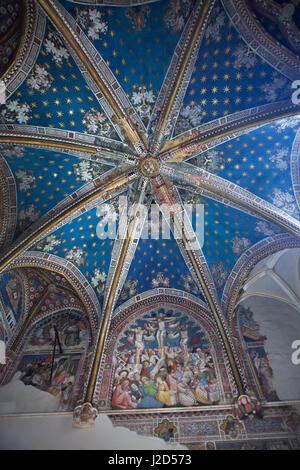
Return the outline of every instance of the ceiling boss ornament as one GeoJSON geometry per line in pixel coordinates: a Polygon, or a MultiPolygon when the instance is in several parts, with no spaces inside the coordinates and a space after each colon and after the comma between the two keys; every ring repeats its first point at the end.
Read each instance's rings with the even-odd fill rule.
{"type": "Polygon", "coordinates": [[[145,158],[141,159],[138,165],[138,168],[142,176],[146,177],[147,178],[151,178],[156,177],[159,173],[159,172],[161,165],[157,158],[153,157],[154,156],[148,154],[145,158]]]}

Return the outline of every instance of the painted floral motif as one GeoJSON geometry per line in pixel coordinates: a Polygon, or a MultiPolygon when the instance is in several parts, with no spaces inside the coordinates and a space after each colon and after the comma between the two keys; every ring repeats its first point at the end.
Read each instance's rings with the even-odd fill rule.
{"type": "Polygon", "coordinates": [[[164,20],[167,27],[172,29],[172,33],[176,33],[180,31],[184,28],[185,22],[191,12],[194,2],[191,0],[171,0],[168,5],[168,10],[164,17],[164,20]]]}
{"type": "Polygon", "coordinates": [[[73,248],[66,252],[65,257],[67,259],[70,261],[71,261],[78,266],[83,266],[87,255],[81,248],[73,247],[73,248]]]}
{"type": "Polygon", "coordinates": [[[225,262],[219,261],[216,263],[212,263],[211,266],[211,273],[213,278],[219,294],[221,293],[223,288],[230,273],[229,269],[225,268],[224,263],[225,262]]]}
{"type": "Polygon", "coordinates": [[[108,120],[106,115],[104,112],[100,112],[93,108],[86,113],[82,122],[87,129],[89,133],[94,134],[99,133],[97,134],[102,135],[108,137],[112,136],[114,134],[114,130],[112,126],[108,120]]]}
{"type": "Polygon", "coordinates": [[[138,284],[138,280],[134,280],[128,279],[124,284],[122,291],[120,295],[120,299],[122,300],[126,300],[131,298],[136,295],[137,290],[136,288],[138,284]]]}
{"type": "Polygon", "coordinates": [[[220,8],[217,8],[214,20],[209,23],[206,29],[205,34],[205,38],[208,39],[212,39],[216,40],[220,33],[220,29],[224,26],[226,17],[226,15],[224,11],[220,12],[220,8]]]}
{"type": "Polygon", "coordinates": [[[284,192],[280,189],[279,188],[275,188],[272,199],[275,206],[281,209],[286,212],[290,215],[294,217],[298,217],[298,210],[296,202],[294,196],[288,192],[284,192]]]}
{"type": "Polygon", "coordinates": [[[11,123],[15,124],[17,120],[18,124],[27,124],[28,120],[31,118],[29,114],[31,110],[29,105],[25,103],[19,103],[19,100],[14,100],[6,102],[6,105],[3,110],[2,110],[0,115],[6,123],[11,123]]]}
{"type": "Polygon", "coordinates": [[[79,177],[82,181],[86,182],[91,180],[102,174],[105,170],[105,166],[102,165],[96,162],[92,162],[88,160],[82,160],[78,165],[74,166],[74,172],[75,176],[79,177]]]}
{"type": "Polygon", "coordinates": [[[105,13],[94,7],[84,7],[82,8],[75,8],[74,12],[76,20],[79,25],[88,35],[89,39],[94,40],[99,40],[103,34],[106,34],[108,30],[108,24],[103,18],[105,13]]]}
{"type": "Polygon", "coordinates": [[[22,208],[18,215],[18,230],[19,232],[24,230],[28,227],[39,218],[40,212],[34,204],[30,204],[29,206],[24,209],[25,208],[22,208]]]}
{"type": "Polygon", "coordinates": [[[36,64],[34,69],[27,80],[27,85],[30,89],[39,91],[43,93],[50,88],[51,84],[54,80],[52,75],[47,72],[46,68],[37,64],[36,64]]]}
{"type": "Polygon", "coordinates": [[[1,149],[1,151],[4,157],[7,158],[12,158],[16,159],[24,157],[25,151],[25,147],[20,145],[8,145],[1,149]]]}
{"type": "Polygon", "coordinates": [[[191,128],[191,127],[195,127],[199,126],[203,118],[202,113],[202,109],[199,105],[195,104],[196,105],[188,105],[182,108],[179,115],[176,125],[176,129],[175,133],[177,134],[182,133],[191,128]]]}
{"type": "Polygon", "coordinates": [[[170,279],[167,277],[161,272],[159,272],[156,277],[157,278],[153,278],[151,282],[151,286],[152,288],[163,287],[169,287],[170,285],[170,279]]]}
{"type": "Polygon", "coordinates": [[[273,235],[281,232],[281,230],[279,228],[264,221],[260,221],[256,223],[255,227],[255,231],[260,232],[258,233],[263,233],[263,235],[268,236],[273,236],[273,235]]]}
{"type": "Polygon", "coordinates": [[[278,133],[280,133],[286,129],[290,128],[294,128],[300,126],[300,116],[298,115],[299,116],[294,116],[280,120],[275,122],[275,126],[277,130],[278,133]]]}
{"type": "Polygon", "coordinates": [[[242,44],[233,52],[233,57],[234,55],[235,59],[233,63],[234,68],[239,70],[244,68],[247,70],[256,65],[257,61],[257,58],[255,53],[249,48],[248,48],[242,44]]]}
{"type": "Polygon", "coordinates": [[[50,54],[52,56],[52,60],[58,65],[61,65],[64,59],[68,60],[69,56],[70,56],[58,32],[50,26],[48,30],[44,44],[46,54],[50,54]]]}
{"type": "Polygon", "coordinates": [[[152,89],[148,90],[145,85],[134,85],[134,90],[132,93],[131,100],[136,110],[140,116],[144,123],[147,123],[150,118],[152,109],[155,102],[155,96],[152,89]]]}
{"type": "Polygon", "coordinates": [[[52,251],[55,247],[60,245],[61,244],[61,240],[57,239],[57,236],[55,235],[49,235],[44,239],[36,243],[37,244],[33,247],[37,250],[48,252],[52,251]]]}
{"type": "Polygon", "coordinates": [[[269,158],[270,162],[274,163],[276,168],[280,169],[282,171],[287,170],[289,165],[289,148],[287,147],[280,147],[282,148],[278,148],[274,154],[269,156],[269,158]]]}
{"type": "Polygon", "coordinates": [[[142,31],[146,26],[146,18],[149,17],[151,10],[149,6],[145,6],[139,7],[140,6],[133,8],[127,8],[125,12],[125,16],[131,20],[132,28],[137,31],[142,31]]]}
{"type": "Polygon", "coordinates": [[[281,77],[275,77],[272,81],[271,83],[266,83],[261,86],[261,90],[265,93],[265,97],[266,101],[271,102],[273,102],[280,98],[282,99],[288,96],[289,96],[290,91],[290,87],[287,80],[285,78],[281,77]]]}
{"type": "Polygon", "coordinates": [[[110,204],[104,203],[106,204],[103,204],[97,208],[97,216],[100,217],[104,217],[101,221],[102,225],[117,221],[119,217],[119,215],[117,209],[114,204],[110,204]]]}
{"type": "Polygon", "coordinates": [[[80,178],[82,181],[86,181],[85,182],[90,180],[93,179],[90,162],[87,160],[82,160],[76,167],[74,164],[74,172],[75,176],[80,178]]]}
{"type": "Polygon", "coordinates": [[[94,288],[99,296],[103,296],[104,292],[107,275],[104,270],[100,271],[100,269],[96,268],[94,271],[94,273],[91,279],[91,283],[94,288]]]}
{"type": "Polygon", "coordinates": [[[210,150],[204,154],[201,155],[196,158],[196,165],[206,170],[211,172],[215,172],[219,170],[221,166],[223,166],[225,162],[224,156],[218,151],[216,150],[210,150]]]}
{"type": "Polygon", "coordinates": [[[199,292],[199,291],[191,275],[189,274],[184,274],[186,275],[181,275],[181,281],[183,285],[184,290],[193,294],[198,294],[199,292]]]}
{"type": "Polygon", "coordinates": [[[15,174],[18,182],[20,192],[24,192],[30,190],[35,183],[36,180],[32,170],[27,170],[27,171],[19,169],[20,170],[17,170],[15,174]]]}
{"type": "Polygon", "coordinates": [[[248,239],[244,237],[240,237],[236,236],[232,239],[232,249],[233,253],[237,256],[241,255],[251,244],[251,241],[248,239]]]}

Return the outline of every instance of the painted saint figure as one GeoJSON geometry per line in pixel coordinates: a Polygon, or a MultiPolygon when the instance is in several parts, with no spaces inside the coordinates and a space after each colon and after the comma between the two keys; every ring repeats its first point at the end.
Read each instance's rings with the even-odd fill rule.
{"type": "Polygon", "coordinates": [[[113,394],[112,399],[112,406],[116,408],[124,409],[131,408],[129,409],[136,408],[137,404],[133,403],[129,392],[129,380],[125,379],[118,384],[113,394]]]}

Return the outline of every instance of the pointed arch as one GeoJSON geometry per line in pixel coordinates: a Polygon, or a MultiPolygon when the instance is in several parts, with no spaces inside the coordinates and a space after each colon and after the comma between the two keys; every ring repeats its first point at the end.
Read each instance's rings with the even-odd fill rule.
{"type": "Polygon", "coordinates": [[[35,63],[38,56],[44,35],[46,22],[46,16],[34,0],[25,0],[24,3],[25,8],[21,40],[19,47],[12,62],[0,79],[4,81],[6,88],[6,98],[8,98],[14,93],[27,77],[35,63]]]}
{"type": "Polygon", "coordinates": [[[99,302],[95,293],[88,281],[79,270],[79,269],[70,262],[55,255],[38,252],[27,252],[18,257],[10,264],[8,269],[29,267],[45,269],[45,270],[57,273],[65,277],[77,294],[81,301],[88,315],[91,331],[92,344],[94,343],[97,329],[101,313],[101,308],[99,302]]]}

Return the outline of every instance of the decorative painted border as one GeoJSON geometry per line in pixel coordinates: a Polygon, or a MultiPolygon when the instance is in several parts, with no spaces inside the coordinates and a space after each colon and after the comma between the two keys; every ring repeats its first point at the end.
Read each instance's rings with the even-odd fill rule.
{"type": "Polygon", "coordinates": [[[300,210],[300,127],[299,127],[293,143],[290,159],[291,176],[292,182],[295,198],[299,208],[300,210]]]}
{"type": "Polygon", "coordinates": [[[114,243],[108,272],[105,285],[103,304],[103,310],[105,310],[110,297],[113,296],[113,300],[111,310],[113,310],[127,277],[131,264],[133,258],[140,239],[140,236],[143,229],[144,223],[148,215],[149,209],[152,201],[152,197],[149,193],[149,180],[141,178],[133,187],[135,191],[135,195],[132,196],[130,189],[128,197],[130,204],[129,208],[125,207],[123,211],[120,215],[120,220],[127,215],[127,209],[130,210],[134,207],[134,204],[143,204],[147,211],[142,217],[136,217],[132,214],[125,231],[129,232],[130,228],[133,224],[132,232],[130,234],[130,240],[127,249],[125,247],[126,254],[120,269],[120,273],[117,285],[113,290],[112,288],[115,277],[118,271],[118,263],[124,249],[124,241],[121,237],[125,235],[120,234],[120,228],[118,229],[118,233],[114,243]],[[132,217],[134,217],[134,223],[130,222],[132,217]]]}
{"type": "MultiPolygon", "coordinates": [[[[237,366],[239,359],[234,353],[234,345],[232,339],[229,334],[227,322],[222,311],[214,281],[199,243],[188,217],[187,219],[188,227],[186,227],[181,238],[177,240],[179,248],[190,271],[193,278],[195,279],[209,306],[211,313],[218,328],[219,339],[223,343],[227,353],[236,385],[241,394],[244,386],[246,386],[241,368],[237,366]],[[189,245],[188,239],[193,241],[193,247],[189,245]]],[[[159,174],[152,183],[152,187],[156,202],[161,206],[163,215],[165,204],[170,205],[179,204],[183,210],[182,202],[175,186],[166,178],[159,174]]],[[[179,213],[175,212],[172,218],[172,224],[176,224],[181,228],[181,216],[178,220],[179,213]]],[[[167,171],[174,172],[174,168],[168,168],[167,171]]],[[[192,179],[188,174],[187,179],[192,179]]],[[[170,214],[166,213],[169,219],[170,214]]],[[[162,172],[166,168],[161,168],[162,172]]]]}
{"type": "Polygon", "coordinates": [[[247,278],[253,268],[259,261],[276,252],[288,248],[296,248],[300,247],[300,240],[288,234],[279,234],[266,238],[260,241],[244,252],[235,265],[230,275],[227,280],[224,290],[222,300],[222,307],[225,314],[231,324],[234,313],[235,306],[244,282],[247,278]]]}
{"type": "Polygon", "coordinates": [[[227,140],[233,139],[242,132],[245,132],[250,129],[256,128],[258,124],[261,125],[290,116],[300,113],[300,106],[294,105],[291,100],[285,100],[273,103],[270,103],[236,112],[201,125],[176,136],[166,144],[159,156],[165,161],[171,159],[175,161],[180,161],[184,159],[188,159],[222,143],[227,140]]]}
{"type": "Polygon", "coordinates": [[[300,62],[297,56],[283,46],[277,43],[256,21],[251,13],[245,0],[221,0],[224,8],[235,28],[252,50],[270,65],[282,74],[291,80],[295,80],[299,78],[299,72],[300,62]]]}
{"type": "Polygon", "coordinates": [[[2,250],[12,242],[15,233],[17,221],[17,192],[15,179],[11,170],[4,157],[0,153],[0,210],[1,214],[0,223],[0,250],[2,250]]]}
{"type": "Polygon", "coordinates": [[[26,125],[6,124],[0,123],[0,145],[13,144],[17,144],[29,146],[36,146],[39,148],[48,148],[65,153],[78,156],[78,157],[98,161],[102,158],[111,164],[118,164],[123,163],[132,165],[136,164],[136,157],[128,147],[121,142],[116,141],[102,137],[73,131],[37,126],[26,125]]]}
{"type": "Polygon", "coordinates": [[[6,97],[9,98],[22,83],[30,72],[35,63],[38,56],[44,35],[46,22],[46,17],[42,10],[38,6],[34,0],[26,0],[25,5],[25,13],[24,18],[25,24],[20,45],[14,60],[7,70],[1,78],[4,82],[6,86],[6,97]]]}
{"type": "Polygon", "coordinates": [[[199,308],[208,312],[206,304],[202,300],[190,293],[176,289],[172,288],[162,288],[162,287],[146,291],[142,293],[137,295],[126,301],[115,310],[112,315],[112,319],[116,317],[120,313],[124,311],[124,310],[133,311],[139,301],[146,301],[146,299],[151,299],[156,297],[160,295],[167,295],[176,297],[176,299],[185,299],[188,301],[199,305],[199,308]]]}
{"type": "Polygon", "coordinates": [[[24,288],[25,288],[24,303],[24,319],[30,314],[30,310],[35,306],[31,307],[30,303],[32,299],[30,297],[32,293],[30,291],[30,282],[34,277],[38,277],[40,280],[43,286],[43,291],[42,289],[41,294],[42,296],[45,290],[48,286],[47,282],[43,279],[40,277],[39,273],[35,273],[33,269],[28,268],[28,269],[24,268],[26,269],[19,269],[18,271],[23,280],[24,288]]]}
{"type": "Polygon", "coordinates": [[[123,140],[140,154],[144,152],[147,139],[145,129],[139,117],[116,78],[105,62],[101,55],[87,37],[75,20],[57,0],[37,0],[49,17],[64,39],[82,75],[90,87],[102,108],[110,120],[116,131],[123,140]]]}
{"type": "Polygon", "coordinates": [[[167,163],[161,166],[161,173],[166,176],[177,182],[186,189],[193,187],[201,192],[204,189],[217,195],[222,198],[221,202],[227,206],[230,201],[239,205],[247,210],[254,212],[261,218],[265,219],[292,233],[295,237],[300,237],[300,222],[279,208],[230,181],[204,170],[187,163],[183,162],[177,164],[167,163]]]}
{"type": "Polygon", "coordinates": [[[88,211],[107,200],[123,192],[133,180],[137,177],[134,171],[129,167],[124,166],[113,170],[111,170],[81,187],[76,191],[58,203],[54,208],[49,211],[40,219],[22,233],[15,243],[10,246],[2,255],[0,259],[0,270],[4,270],[14,258],[32,246],[35,242],[51,233],[77,217],[88,211]]]}
{"type": "Polygon", "coordinates": [[[277,23],[280,30],[286,40],[295,51],[298,52],[300,51],[300,33],[292,17],[283,19],[282,16],[282,12],[283,8],[272,0],[252,0],[251,5],[252,7],[273,21],[277,23]]]}
{"type": "Polygon", "coordinates": [[[128,7],[132,7],[140,5],[148,4],[156,2],[160,0],[70,0],[74,3],[85,5],[92,5],[107,6],[128,7]]]}
{"type": "Polygon", "coordinates": [[[152,308],[167,307],[179,308],[186,313],[203,326],[208,338],[214,349],[214,361],[215,365],[218,370],[218,377],[222,384],[223,388],[223,396],[225,399],[225,393],[231,399],[237,393],[234,382],[231,376],[231,371],[223,344],[219,339],[219,333],[210,312],[202,301],[192,295],[176,289],[162,288],[158,288],[153,290],[147,291],[127,301],[114,312],[108,334],[106,339],[104,351],[99,370],[93,398],[93,402],[98,404],[101,407],[109,407],[109,400],[112,392],[113,370],[112,362],[113,360],[116,341],[120,333],[129,323],[134,321],[152,308]]]}
{"type": "Polygon", "coordinates": [[[11,263],[7,269],[7,271],[14,268],[37,267],[50,271],[59,273],[67,279],[69,283],[78,295],[86,310],[89,319],[92,337],[92,342],[94,341],[101,314],[101,308],[97,297],[92,287],[77,267],[67,260],[51,254],[38,252],[31,252],[29,251],[18,257],[11,263]]]}
{"type": "Polygon", "coordinates": [[[155,128],[151,143],[151,152],[158,152],[163,143],[161,139],[165,140],[172,132],[174,127],[186,92],[188,87],[194,66],[198,56],[199,49],[201,45],[208,19],[213,8],[215,0],[198,0],[185,26],[182,34],[176,46],[172,59],[153,109],[152,113],[148,126],[148,132],[153,128],[155,128]]]}
{"type": "MultiPolygon", "coordinates": [[[[21,299],[22,303],[21,312],[20,316],[18,320],[12,328],[9,326],[7,318],[8,310],[7,306],[0,291],[0,306],[8,343],[14,335],[16,330],[18,329],[19,323],[22,323],[25,317],[27,304],[26,294],[28,294],[28,284],[26,281],[26,276],[18,270],[14,270],[13,275],[18,279],[21,289],[21,299]]],[[[1,281],[1,274],[0,276],[0,283],[1,281]]]]}
{"type": "Polygon", "coordinates": [[[215,448],[215,444],[242,442],[247,443],[258,441],[271,441],[275,443],[283,441],[292,449],[299,449],[300,445],[299,434],[289,426],[289,418],[296,411],[292,403],[288,405],[280,403],[268,403],[263,406],[264,420],[243,421],[237,436],[233,437],[223,431],[222,425],[227,418],[232,415],[232,407],[226,406],[213,406],[181,410],[177,409],[172,410],[166,409],[155,411],[147,410],[140,412],[126,410],[106,412],[115,426],[123,426],[144,436],[157,437],[155,430],[164,419],[175,425],[177,431],[168,442],[186,445],[188,449],[203,450],[215,448]]]}

